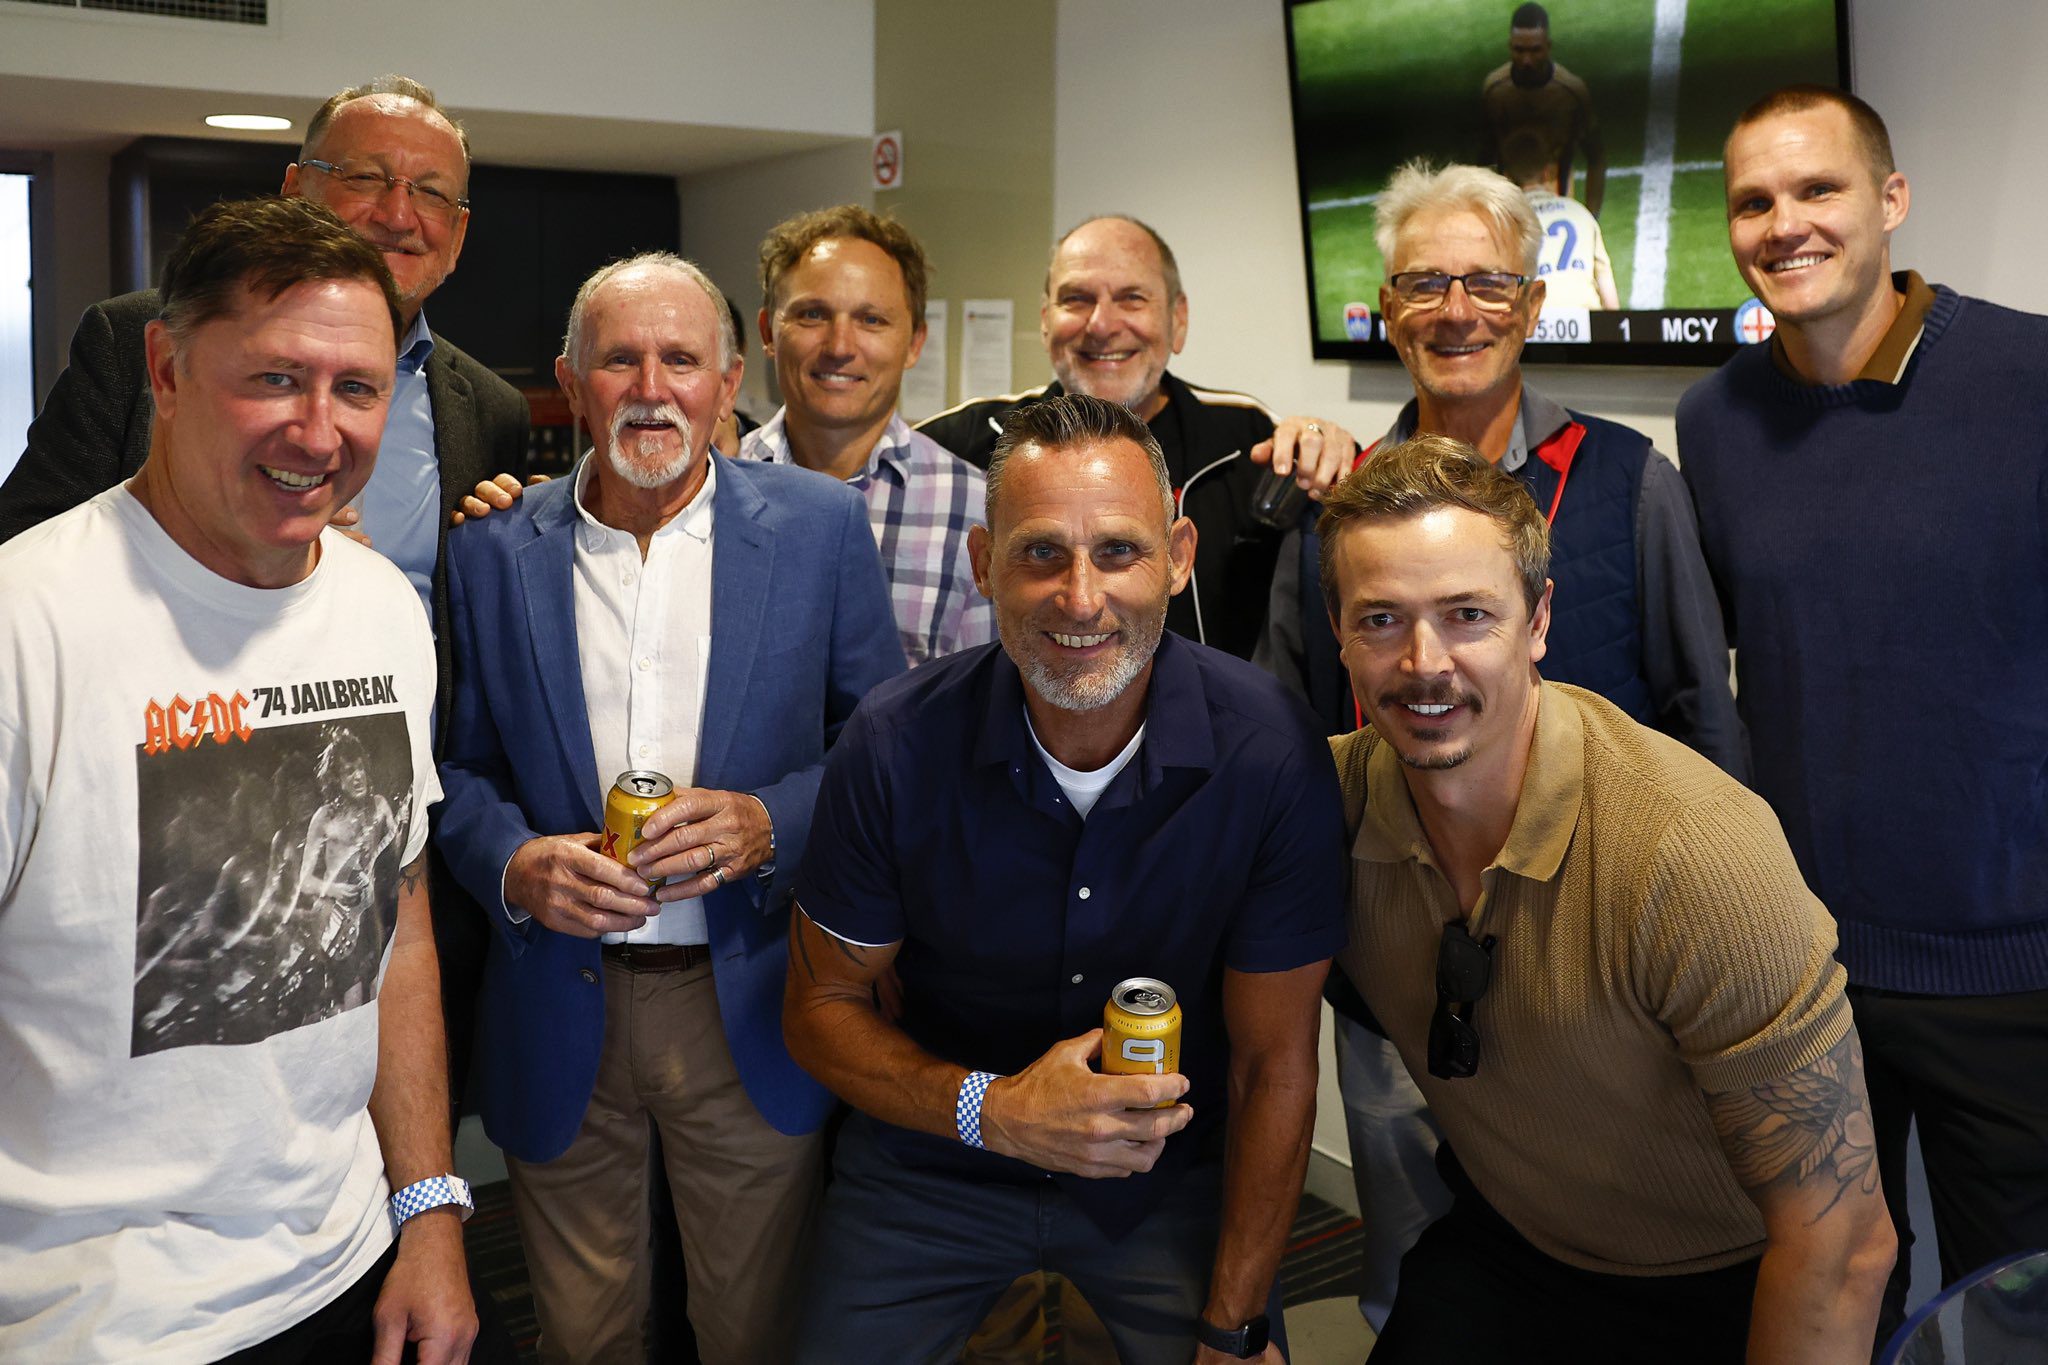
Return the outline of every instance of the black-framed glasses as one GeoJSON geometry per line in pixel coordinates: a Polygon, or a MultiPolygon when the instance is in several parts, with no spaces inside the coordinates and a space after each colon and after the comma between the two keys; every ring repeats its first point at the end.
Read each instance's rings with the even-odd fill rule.
{"type": "Polygon", "coordinates": [[[1498,939],[1492,935],[1474,941],[1462,920],[1445,924],[1441,935],[1436,973],[1437,1004],[1432,1016],[1428,1038],[1428,1069],[1433,1078],[1458,1079],[1474,1077],[1479,1067],[1480,1038],[1472,1011],[1490,986],[1491,954],[1498,939]]]}
{"type": "Polygon", "coordinates": [[[1420,310],[1436,309],[1445,303],[1454,284],[1461,285],[1473,306],[1488,311],[1503,311],[1513,306],[1531,277],[1511,272],[1485,271],[1456,275],[1432,271],[1408,271],[1391,275],[1389,284],[1395,294],[1405,305],[1420,310]]]}
{"type": "Polygon", "coordinates": [[[470,200],[433,186],[423,185],[412,179],[387,173],[373,167],[339,164],[307,157],[295,164],[324,173],[330,178],[334,192],[351,199],[370,201],[380,200],[395,188],[403,186],[412,200],[416,211],[446,220],[451,219],[460,211],[469,208],[470,200]]]}

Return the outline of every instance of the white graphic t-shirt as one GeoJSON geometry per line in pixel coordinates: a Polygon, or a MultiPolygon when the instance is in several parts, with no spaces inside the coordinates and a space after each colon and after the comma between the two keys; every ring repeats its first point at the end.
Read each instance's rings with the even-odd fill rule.
{"type": "Polygon", "coordinates": [[[213,574],[181,551],[123,486],[0,546],[0,1360],[208,1361],[272,1336],[333,1300],[371,1267],[392,1240],[382,1159],[366,1109],[377,1064],[377,994],[396,921],[399,871],[425,848],[428,806],[439,799],[428,730],[436,676],[431,636],[419,598],[401,573],[377,554],[328,531],[313,574],[285,590],[248,589],[213,574]]]}

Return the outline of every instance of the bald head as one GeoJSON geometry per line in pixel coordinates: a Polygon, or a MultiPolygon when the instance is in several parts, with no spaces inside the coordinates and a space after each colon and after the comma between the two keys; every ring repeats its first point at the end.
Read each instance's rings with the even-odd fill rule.
{"type": "Polygon", "coordinates": [[[1169,359],[1185,344],[1188,307],[1172,252],[1153,228],[1125,215],[1090,218],[1060,239],[1050,260],[1041,312],[1041,334],[1054,370],[1064,389],[1121,404],[1148,421],[1166,404],[1161,385],[1169,359]]]}

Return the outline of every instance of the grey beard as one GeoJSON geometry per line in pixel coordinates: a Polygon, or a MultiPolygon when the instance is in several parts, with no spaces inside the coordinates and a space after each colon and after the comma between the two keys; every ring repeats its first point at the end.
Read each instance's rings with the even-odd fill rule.
{"type": "Polygon", "coordinates": [[[1105,392],[1076,382],[1077,376],[1069,373],[1066,367],[1055,365],[1056,373],[1064,390],[1071,393],[1082,393],[1118,404],[1134,412],[1157,391],[1163,381],[1164,365],[1140,375],[1133,387],[1136,391],[1128,393],[1105,392]]]}
{"type": "MultiPolygon", "coordinates": [[[[658,489],[676,481],[690,467],[694,433],[687,418],[673,403],[659,404],[622,404],[613,414],[604,453],[609,465],[620,478],[633,486],[647,490],[658,489]],[[680,437],[680,449],[674,457],[659,465],[650,465],[628,458],[621,445],[627,422],[665,419],[673,423],[680,437]]],[[[643,459],[651,459],[661,454],[663,437],[647,433],[634,439],[634,452],[643,459]]]]}
{"type": "Polygon", "coordinates": [[[1167,604],[1162,600],[1156,612],[1123,625],[1125,646],[1105,670],[1062,670],[1023,649],[1007,629],[998,624],[1004,645],[1031,690],[1054,708],[1072,712],[1094,711],[1115,701],[1139,676],[1155,654],[1163,629],[1167,604]]]}

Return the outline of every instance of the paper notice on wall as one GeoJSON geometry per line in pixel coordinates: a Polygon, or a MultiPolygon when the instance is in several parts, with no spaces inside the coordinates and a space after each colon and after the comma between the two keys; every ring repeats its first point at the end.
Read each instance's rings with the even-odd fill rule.
{"type": "Polygon", "coordinates": [[[926,338],[918,363],[904,373],[899,396],[899,411],[906,421],[915,424],[947,408],[947,380],[948,376],[947,331],[948,303],[944,300],[927,300],[925,307],[926,338]]]}
{"type": "Polygon", "coordinates": [[[961,392],[963,400],[1009,392],[1012,384],[1011,353],[1014,309],[1011,299],[970,299],[963,302],[963,335],[961,349],[961,392]]]}

